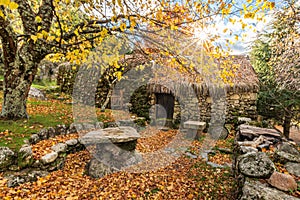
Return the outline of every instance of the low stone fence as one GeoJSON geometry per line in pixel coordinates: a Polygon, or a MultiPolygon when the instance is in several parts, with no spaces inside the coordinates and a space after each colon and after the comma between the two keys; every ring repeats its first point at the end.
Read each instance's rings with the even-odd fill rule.
{"type": "Polygon", "coordinates": [[[296,180],[300,181],[300,152],[293,143],[285,139],[282,139],[281,134],[277,131],[273,129],[260,128],[243,124],[238,127],[238,131],[235,139],[234,150],[233,168],[234,174],[238,182],[238,199],[264,199],[268,200],[295,199],[299,199],[289,194],[289,192],[297,190],[298,186],[296,180]],[[282,168],[286,169],[288,173],[282,173],[282,168]]]}
{"type": "Polygon", "coordinates": [[[30,144],[35,144],[42,140],[52,138],[58,135],[63,135],[70,134],[86,130],[99,129],[103,128],[104,126],[105,125],[101,122],[97,122],[95,123],[73,123],[69,126],[63,125],[58,125],[55,127],[51,127],[42,129],[36,134],[32,134],[29,140],[24,142],[30,144]]]}
{"type": "Polygon", "coordinates": [[[126,167],[139,162],[139,157],[136,156],[134,151],[137,140],[140,136],[134,128],[127,126],[103,128],[103,122],[98,122],[94,124],[89,123],[77,124],[71,124],[69,127],[64,125],[58,125],[55,127],[51,127],[40,130],[37,134],[33,134],[27,142],[22,146],[18,152],[15,152],[7,147],[0,147],[0,172],[4,172],[4,178],[8,179],[7,183],[8,187],[14,187],[26,182],[35,181],[40,177],[45,176],[50,172],[60,169],[64,166],[65,159],[68,154],[87,149],[95,156],[86,166],[86,173],[94,177],[101,177],[109,173],[120,170],[121,167],[126,166],[126,167]],[[81,131],[89,131],[87,134],[77,139],[70,139],[64,142],[57,143],[51,147],[52,152],[48,153],[37,160],[34,158],[31,145],[43,140],[60,135],[75,133],[81,131]],[[107,162],[112,161],[116,161],[116,163],[106,165],[97,160],[103,160],[103,156],[109,156],[107,162]],[[88,148],[91,146],[95,146],[97,151],[95,152],[88,148]],[[116,164],[120,164],[123,166],[116,166],[116,164]]]}

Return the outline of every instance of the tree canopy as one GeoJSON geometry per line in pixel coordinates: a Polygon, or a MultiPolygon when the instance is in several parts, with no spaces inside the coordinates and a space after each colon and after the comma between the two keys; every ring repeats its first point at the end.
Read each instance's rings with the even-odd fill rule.
{"type": "MultiPolygon", "coordinates": [[[[187,35],[193,35],[200,40],[206,40],[200,44],[209,56],[220,57],[223,52],[217,42],[218,34],[211,32],[208,37],[204,39],[201,33],[205,27],[217,27],[220,20],[236,24],[244,30],[248,25],[246,19],[262,20],[266,11],[274,8],[276,4],[272,1],[262,0],[253,1],[249,0],[236,2],[223,0],[217,1],[210,0],[202,1],[187,0],[183,1],[134,0],[130,1],[120,0],[30,0],[26,1],[20,0],[0,0],[0,35],[3,53],[4,69],[4,100],[1,115],[6,118],[22,118],[27,117],[26,108],[26,100],[28,92],[37,71],[37,64],[45,57],[53,61],[67,61],[78,64],[85,63],[91,51],[114,34],[117,38],[120,34],[141,36],[144,40],[148,38],[152,45],[166,54],[171,55],[174,62],[181,64],[175,55],[181,52],[171,51],[174,44],[164,42],[173,35],[160,34],[167,30],[187,35]],[[159,37],[147,37],[151,33],[159,37]],[[240,17],[238,21],[234,16],[240,17]]],[[[115,58],[109,57],[110,61],[118,68],[118,53],[115,58]]],[[[233,35],[233,31],[225,28],[224,31],[233,35]]],[[[103,54],[112,54],[111,49],[103,54]]],[[[180,65],[187,69],[191,65],[180,65]]],[[[233,43],[230,39],[226,43],[233,43]]],[[[135,47],[140,46],[136,42],[135,47]]],[[[240,37],[235,35],[236,40],[240,37]]],[[[226,77],[225,69],[223,76],[226,77]]]]}

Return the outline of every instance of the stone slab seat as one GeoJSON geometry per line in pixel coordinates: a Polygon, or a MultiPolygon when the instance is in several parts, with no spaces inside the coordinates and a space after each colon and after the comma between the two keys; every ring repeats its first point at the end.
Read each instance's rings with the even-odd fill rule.
{"type": "Polygon", "coordinates": [[[205,122],[195,121],[190,120],[185,122],[184,123],[184,128],[188,130],[187,136],[188,138],[192,138],[194,137],[195,139],[199,139],[202,134],[203,134],[203,130],[206,128],[206,124],[205,122]]]}
{"type": "Polygon", "coordinates": [[[188,129],[199,130],[199,128],[202,132],[205,128],[206,126],[206,123],[205,122],[195,121],[188,121],[184,122],[184,128],[188,129]]]}
{"type": "Polygon", "coordinates": [[[140,134],[133,128],[129,126],[119,126],[121,127],[108,128],[95,130],[88,133],[79,139],[80,143],[85,144],[83,145],[90,144],[111,143],[125,143],[133,141],[135,141],[140,138],[140,134]]]}

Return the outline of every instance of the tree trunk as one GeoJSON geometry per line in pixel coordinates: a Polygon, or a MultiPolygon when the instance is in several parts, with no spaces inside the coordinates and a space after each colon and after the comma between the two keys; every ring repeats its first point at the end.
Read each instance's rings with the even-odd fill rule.
{"type": "Polygon", "coordinates": [[[28,115],[26,109],[26,102],[31,85],[34,79],[34,77],[37,71],[37,67],[38,61],[34,62],[29,59],[31,57],[28,52],[22,54],[23,50],[16,58],[16,59],[12,66],[5,66],[4,77],[3,101],[2,108],[1,117],[7,119],[13,119],[13,120],[17,119],[28,118],[28,115]]]}
{"type": "Polygon", "coordinates": [[[286,108],[284,119],[283,130],[284,137],[285,136],[288,140],[290,132],[290,127],[292,116],[292,106],[290,106],[286,108]]]}

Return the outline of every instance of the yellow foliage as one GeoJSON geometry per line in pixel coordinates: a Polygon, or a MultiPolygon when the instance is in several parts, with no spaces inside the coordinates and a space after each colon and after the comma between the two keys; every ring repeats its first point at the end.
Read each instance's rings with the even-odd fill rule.
{"type": "Polygon", "coordinates": [[[18,8],[18,4],[14,2],[10,2],[8,6],[11,10],[14,10],[18,8]]]}
{"type": "Polygon", "coordinates": [[[0,5],[7,6],[9,6],[10,2],[10,0],[0,0],[0,5]]]}

